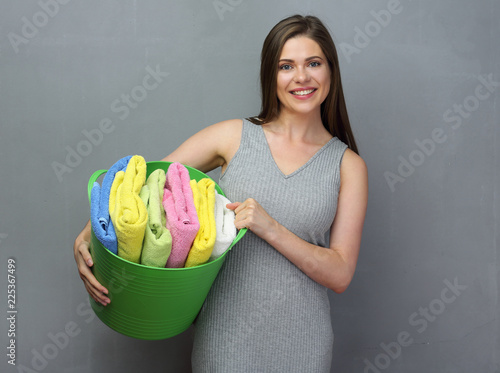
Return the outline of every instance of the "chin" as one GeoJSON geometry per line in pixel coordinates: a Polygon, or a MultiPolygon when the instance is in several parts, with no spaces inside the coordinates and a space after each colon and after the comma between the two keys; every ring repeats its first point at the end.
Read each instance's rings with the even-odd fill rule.
{"type": "Polygon", "coordinates": [[[320,106],[312,106],[308,107],[288,107],[286,110],[287,113],[298,115],[311,115],[316,114],[316,112],[320,110],[320,106]]]}

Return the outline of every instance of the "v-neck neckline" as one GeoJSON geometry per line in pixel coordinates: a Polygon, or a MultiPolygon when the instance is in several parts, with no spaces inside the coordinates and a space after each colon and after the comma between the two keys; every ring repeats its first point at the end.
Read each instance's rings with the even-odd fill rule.
{"type": "Polygon", "coordinates": [[[264,129],[262,125],[260,125],[261,129],[261,134],[265,143],[268,154],[272,162],[282,178],[287,179],[292,177],[300,172],[311,164],[330,144],[338,138],[333,137],[325,144],[306,162],[302,165],[289,174],[285,174],[280,168],[273,156],[269,143],[265,134],[264,129]]]}

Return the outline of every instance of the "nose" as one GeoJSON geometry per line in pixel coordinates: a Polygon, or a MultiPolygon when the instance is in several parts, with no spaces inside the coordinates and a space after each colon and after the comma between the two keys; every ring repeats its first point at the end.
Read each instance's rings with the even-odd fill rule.
{"type": "Polygon", "coordinates": [[[309,81],[310,77],[310,76],[307,70],[303,67],[298,67],[295,74],[294,79],[296,83],[303,83],[309,81]]]}

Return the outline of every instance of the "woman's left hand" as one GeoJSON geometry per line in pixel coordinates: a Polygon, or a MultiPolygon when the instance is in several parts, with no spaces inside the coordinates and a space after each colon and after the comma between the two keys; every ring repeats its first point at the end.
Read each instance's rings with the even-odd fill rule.
{"type": "Polygon", "coordinates": [[[242,202],[234,202],[226,205],[226,207],[234,211],[236,215],[235,220],[235,225],[237,229],[247,228],[258,236],[264,239],[271,233],[277,229],[279,225],[264,209],[258,202],[251,198],[250,198],[242,202]]]}

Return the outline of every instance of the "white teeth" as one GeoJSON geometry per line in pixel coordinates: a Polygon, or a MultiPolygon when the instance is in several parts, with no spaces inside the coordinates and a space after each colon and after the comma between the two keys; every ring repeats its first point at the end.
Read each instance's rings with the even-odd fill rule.
{"type": "Polygon", "coordinates": [[[316,89],[311,89],[309,90],[297,91],[293,91],[292,94],[297,95],[301,95],[301,96],[310,94],[311,93],[316,89]]]}

